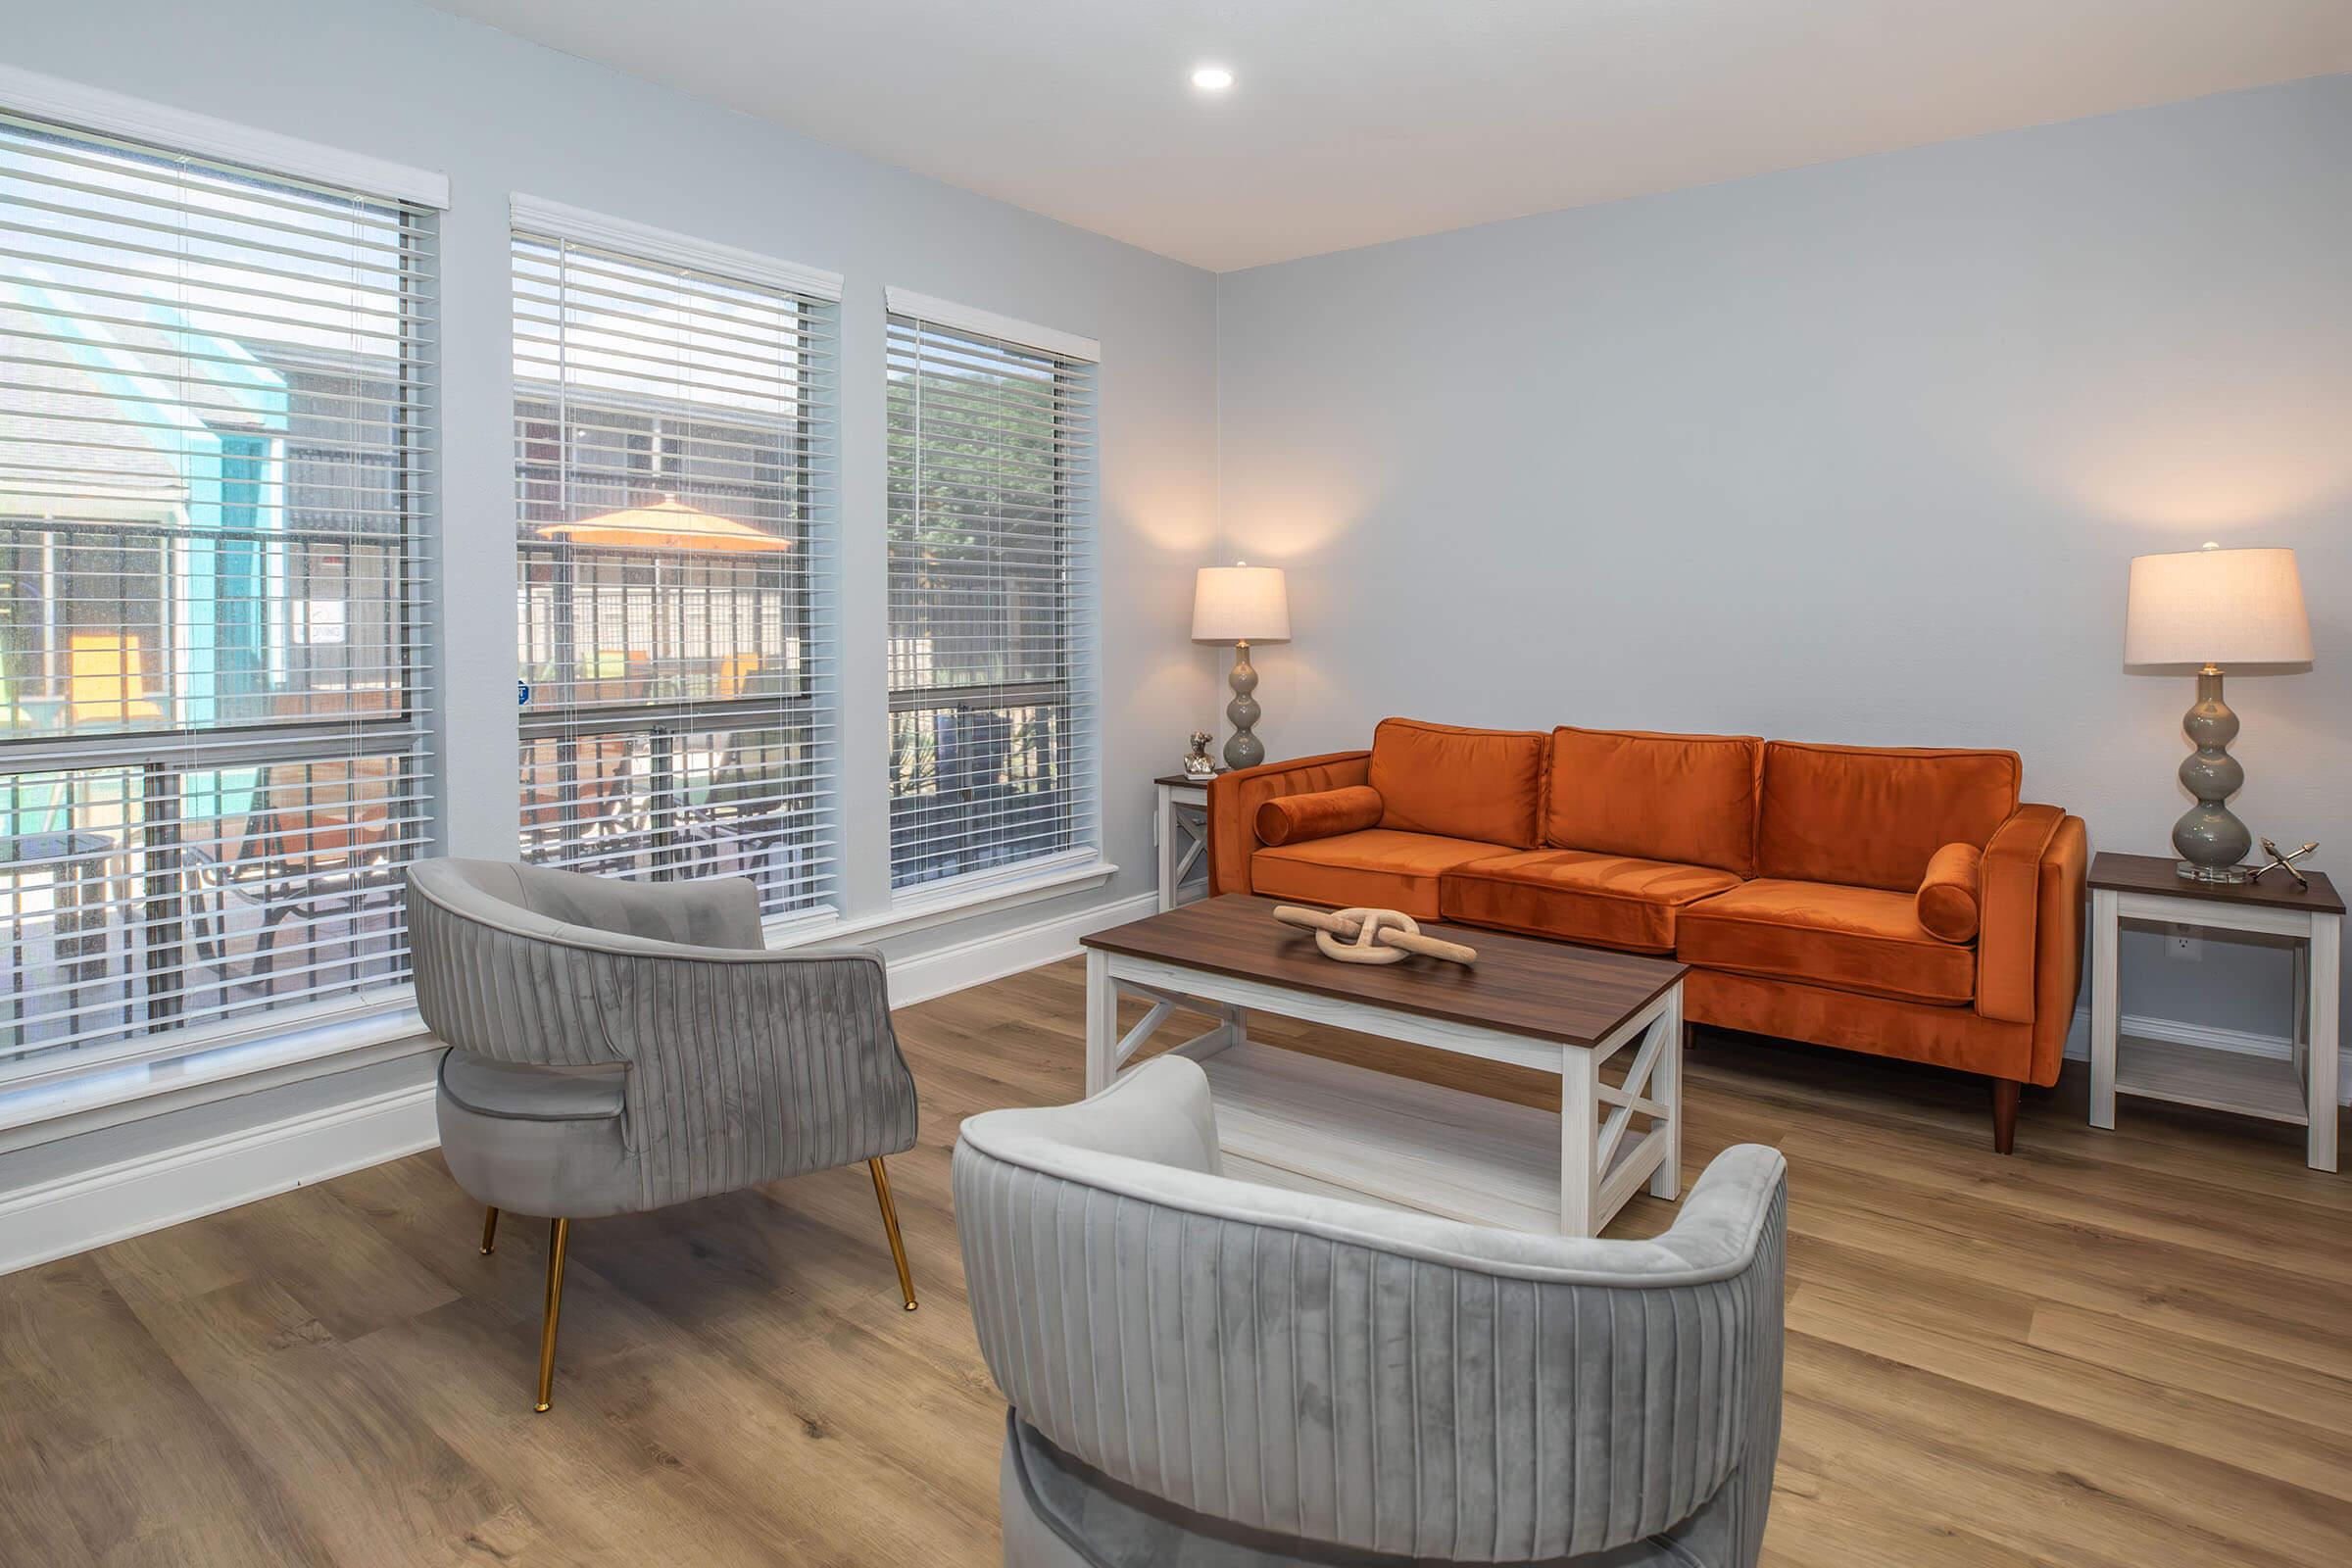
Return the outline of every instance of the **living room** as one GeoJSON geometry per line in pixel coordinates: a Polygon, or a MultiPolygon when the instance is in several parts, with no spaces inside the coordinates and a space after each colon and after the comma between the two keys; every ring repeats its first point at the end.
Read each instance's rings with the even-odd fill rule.
{"type": "Polygon", "coordinates": [[[529,0],[114,0],[73,9],[9,0],[0,105],[0,1562],[417,1562],[2340,1564],[2352,1529],[2352,1184],[2341,1171],[2341,855],[2352,842],[2352,12],[2333,0],[1553,5],[542,5],[529,0]]]}

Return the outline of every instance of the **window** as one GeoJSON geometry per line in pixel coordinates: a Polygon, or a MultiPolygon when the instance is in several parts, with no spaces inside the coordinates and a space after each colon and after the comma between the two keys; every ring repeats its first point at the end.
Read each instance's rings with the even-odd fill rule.
{"type": "Polygon", "coordinates": [[[520,202],[513,240],[523,856],[538,864],[661,879],[728,874],[753,878],[767,916],[821,910],[833,902],[838,855],[832,808],[836,743],[831,665],[834,620],[817,499],[830,449],[832,302],[821,273],[791,287],[751,257],[734,268],[676,259],[706,249],[641,230],[603,244],[530,227],[520,202]]]}
{"type": "Polygon", "coordinates": [[[23,1077],[131,1049],[157,1029],[242,1033],[256,1014],[373,1004],[408,973],[399,870],[431,837],[430,701],[423,684],[424,340],[435,245],[429,208],[21,115],[0,113],[0,1076],[23,1077]]]}
{"type": "Polygon", "coordinates": [[[888,638],[892,887],[904,889],[1094,850],[1095,719],[1090,688],[1094,345],[892,290],[888,325],[888,638]]]}

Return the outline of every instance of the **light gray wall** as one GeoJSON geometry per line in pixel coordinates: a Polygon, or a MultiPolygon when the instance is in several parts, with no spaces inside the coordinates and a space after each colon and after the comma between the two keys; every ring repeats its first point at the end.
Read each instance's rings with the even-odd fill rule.
{"type": "MultiPolygon", "coordinates": [[[[2232,679],[2249,780],[2235,807],[2259,835],[2325,841],[2317,864],[2352,871],[2352,77],[2336,76],[1550,215],[1224,275],[1218,293],[1223,554],[1289,567],[1297,641],[1259,656],[1269,756],[1360,745],[1384,713],[1500,725],[1619,725],[1848,742],[2014,747],[2026,759],[2028,795],[2083,814],[2095,847],[2162,854],[2186,797],[2174,780],[2192,682],[2121,669],[2127,558],[2211,540],[2297,549],[2319,656],[2310,672],[2232,679]]],[[[2278,1035],[2286,1029],[2284,956],[2207,951],[2198,967],[2160,959],[2149,937],[2128,952],[2125,1010],[2278,1035]]]]}
{"type": "MultiPolygon", "coordinates": [[[[849,687],[850,832],[868,846],[852,902],[877,906],[883,752],[879,650],[882,285],[892,282],[1102,339],[1105,848],[1124,869],[1109,889],[906,937],[902,956],[1145,891],[1151,874],[1146,780],[1222,705],[1225,655],[1186,646],[1191,568],[1236,553],[1291,566],[1299,641],[1259,652],[1273,756],[1355,743],[1389,710],[1495,723],[1624,723],[1853,740],[2016,745],[2035,795],[2085,812],[2099,843],[2156,850],[2180,803],[2170,780],[2188,685],[2118,670],[2123,559],[2211,536],[2299,548],[2321,651],[2314,673],[2234,682],[2252,781],[2240,804],[2258,829],[2330,840],[2322,861],[2346,865],[2348,497],[2352,475],[2352,336],[2341,273],[2352,240],[2343,181],[2352,95],[2341,78],[1829,167],[1230,275],[1223,280],[398,0],[125,0],[76,7],[0,0],[8,63],[450,173],[456,202],[443,227],[444,458],[454,847],[496,856],[513,845],[511,474],[505,196],[514,189],[845,272],[842,444],[849,687]]],[[[2202,972],[2139,966],[2133,1008],[2278,1032],[2281,1007],[2214,1008],[2190,979],[2224,979],[2211,949],[2202,972]]]]}
{"type": "Polygon", "coordinates": [[[901,957],[1148,892],[1152,884],[1149,778],[1174,764],[1201,709],[1200,656],[1186,641],[1191,577],[1214,529],[1214,285],[1210,274],[848,153],[403,0],[116,0],[80,6],[0,0],[9,64],[449,174],[454,202],[441,226],[442,438],[451,847],[460,853],[512,857],[515,843],[514,562],[508,198],[514,190],[845,273],[839,461],[845,579],[846,828],[852,844],[851,913],[876,912],[887,904],[883,667],[883,286],[898,285],[1101,340],[1101,566],[1111,604],[1101,637],[1105,851],[1121,873],[1102,890],[927,930],[891,945],[901,957]]]}

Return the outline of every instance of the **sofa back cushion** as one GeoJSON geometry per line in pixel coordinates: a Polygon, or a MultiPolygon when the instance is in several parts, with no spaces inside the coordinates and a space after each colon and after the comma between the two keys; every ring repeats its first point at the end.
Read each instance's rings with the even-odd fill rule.
{"type": "Polygon", "coordinates": [[[2013,752],[1838,747],[1774,741],[1764,747],[1758,859],[1761,876],[1915,892],[1935,852],[1946,844],[1984,845],[2018,806],[2022,768],[2013,752]]]}
{"type": "Polygon", "coordinates": [[[1756,737],[1681,735],[1560,727],[1550,736],[1544,839],[1548,846],[1713,867],[1746,877],[1754,875],[1757,770],[1763,742],[1756,737]]]}
{"type": "Polygon", "coordinates": [[[1368,783],[1383,799],[1380,828],[1482,841],[1525,849],[1539,844],[1542,783],[1546,738],[1540,732],[1468,729],[1391,717],[1377,726],[1370,758],[1368,783]]]}

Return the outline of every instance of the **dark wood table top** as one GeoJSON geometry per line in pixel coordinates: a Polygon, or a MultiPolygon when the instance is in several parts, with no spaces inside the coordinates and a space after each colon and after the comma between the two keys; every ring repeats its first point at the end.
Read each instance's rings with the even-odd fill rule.
{"type": "Polygon", "coordinates": [[[2177,872],[2178,858],[2101,852],[2093,858],[2087,879],[2090,888],[2205,900],[2219,903],[2342,914],[2346,906],[2327,874],[2316,870],[2303,870],[2309,890],[2299,890],[2291,876],[2275,870],[2257,882],[2230,884],[2204,882],[2181,877],[2177,872]]]}
{"type": "Polygon", "coordinates": [[[1667,990],[1687,971],[1681,962],[1436,922],[1422,922],[1423,933],[1474,947],[1479,961],[1468,967],[1415,956],[1391,965],[1350,964],[1322,956],[1310,933],[1275,921],[1272,912],[1279,901],[1238,893],[1205,900],[1082,938],[1083,946],[1443,1020],[1570,1045],[1593,1046],[1667,990]]]}
{"type": "MultiPolygon", "coordinates": [[[[1180,772],[1171,774],[1157,776],[1152,780],[1156,785],[1205,787],[1213,779],[1198,777],[1180,772]]],[[[1219,769],[1219,776],[1227,770],[1219,769]]]]}

